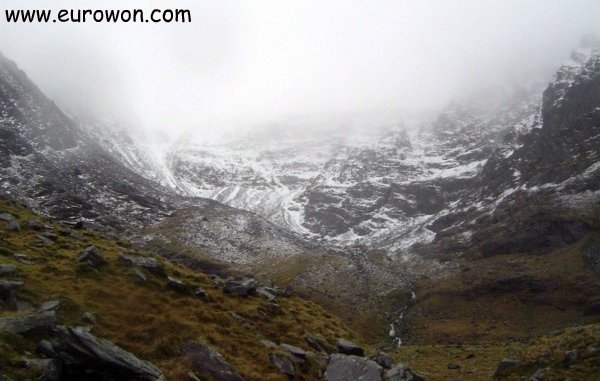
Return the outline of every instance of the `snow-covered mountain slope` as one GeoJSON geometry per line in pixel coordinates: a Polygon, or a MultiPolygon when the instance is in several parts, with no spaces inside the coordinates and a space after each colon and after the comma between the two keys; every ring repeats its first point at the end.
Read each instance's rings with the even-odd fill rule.
{"type": "Polygon", "coordinates": [[[145,177],[158,180],[182,195],[210,198],[237,208],[252,211],[283,227],[307,237],[338,246],[361,244],[380,244],[393,237],[407,236],[406,244],[431,240],[434,233],[424,228],[425,224],[456,201],[462,191],[472,186],[473,180],[481,171],[491,153],[499,148],[508,153],[520,144],[520,137],[539,124],[540,94],[522,91],[507,103],[493,108],[453,105],[432,122],[418,129],[408,130],[401,126],[372,128],[368,125],[349,130],[328,130],[311,134],[297,134],[293,131],[285,131],[285,125],[258,135],[240,136],[234,141],[222,144],[201,144],[188,140],[175,144],[156,162],[139,155],[150,147],[132,145],[130,139],[113,134],[99,140],[145,177]]]}
{"type": "MultiPolygon", "coordinates": [[[[412,245],[431,243],[438,234],[442,238],[453,220],[464,224],[463,217],[473,212],[490,214],[511,194],[527,185],[547,188],[585,170],[592,171],[596,160],[593,148],[582,156],[573,151],[594,142],[595,136],[563,134],[556,124],[572,130],[570,121],[562,120],[572,110],[563,107],[575,88],[591,88],[583,92],[594,92],[598,41],[587,38],[573,53],[569,61],[560,69],[542,96],[542,87],[528,86],[491,99],[472,99],[450,105],[433,120],[415,128],[406,128],[401,125],[381,127],[368,125],[310,133],[297,133],[284,124],[253,135],[239,136],[233,141],[221,144],[194,143],[193,139],[182,139],[168,147],[152,148],[150,140],[132,139],[125,133],[105,133],[97,139],[131,169],[149,179],[157,181],[181,195],[210,198],[237,208],[255,212],[277,225],[308,238],[339,247],[358,245],[386,248],[390,255],[403,255],[412,245]],[[581,136],[591,140],[582,143],[581,136]]],[[[581,97],[575,107],[588,109],[595,101],[595,97],[581,97]]],[[[469,243],[475,229],[463,229],[461,240],[469,243]]],[[[578,199],[592,197],[579,194],[578,199]]]]}
{"type": "Polygon", "coordinates": [[[179,195],[169,187],[160,184],[143,168],[152,168],[152,173],[157,173],[159,158],[147,154],[151,151],[129,139],[115,128],[110,129],[86,128],[67,116],[42,93],[13,62],[0,55],[0,191],[8,198],[25,204],[37,211],[62,219],[79,219],[103,229],[136,235],[140,241],[166,241],[173,239],[168,228],[170,221],[178,221],[176,228],[178,242],[194,245],[198,254],[238,263],[255,263],[274,258],[306,252],[305,244],[298,236],[272,224],[254,213],[233,208],[212,200],[179,195]],[[164,228],[149,229],[144,236],[139,234],[139,229],[153,226],[164,222],[164,228]]]}

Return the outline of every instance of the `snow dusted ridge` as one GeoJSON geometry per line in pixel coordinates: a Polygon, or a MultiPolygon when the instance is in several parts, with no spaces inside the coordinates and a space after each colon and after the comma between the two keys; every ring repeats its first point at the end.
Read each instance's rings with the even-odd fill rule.
{"type": "Polygon", "coordinates": [[[493,151],[499,149],[508,154],[520,145],[520,137],[539,124],[539,97],[525,92],[519,100],[492,113],[472,107],[452,106],[432,122],[417,129],[406,130],[403,126],[355,129],[351,131],[296,135],[278,130],[259,136],[238,137],[235,141],[221,144],[202,144],[187,140],[156,148],[149,139],[133,138],[113,128],[95,128],[94,131],[106,131],[97,139],[132,170],[173,189],[181,195],[209,198],[237,208],[252,211],[274,223],[304,236],[339,246],[383,243],[391,237],[404,237],[402,243],[394,245],[394,251],[402,251],[416,243],[427,243],[436,235],[424,226],[450,210],[462,191],[473,183],[493,151]]]}
{"type": "MultiPolygon", "coordinates": [[[[527,163],[534,160],[522,152],[529,143],[527,150],[548,150],[531,144],[544,128],[560,123],[551,120],[551,109],[559,109],[566,104],[573,89],[597,75],[600,59],[597,39],[587,38],[573,53],[570,60],[560,69],[544,93],[544,110],[542,110],[542,87],[515,90],[503,103],[496,99],[493,107],[480,100],[451,105],[430,122],[408,129],[400,123],[371,125],[365,123],[357,128],[297,133],[285,124],[221,144],[199,143],[187,138],[165,144],[137,133],[132,134],[109,124],[90,127],[89,133],[128,168],[148,179],[158,182],[183,196],[209,198],[236,208],[254,212],[278,226],[306,237],[337,246],[367,245],[371,247],[385,246],[391,255],[402,259],[414,244],[431,243],[440,231],[440,221],[452,220],[452,216],[463,213],[493,214],[499,205],[521,191],[534,192],[544,188],[533,176],[527,163]]],[[[466,228],[459,234],[465,242],[471,240],[473,232],[466,228]]],[[[596,193],[586,192],[577,197],[582,200],[594,199],[596,193]]],[[[549,184],[563,182],[562,178],[544,180],[549,184]]]]}

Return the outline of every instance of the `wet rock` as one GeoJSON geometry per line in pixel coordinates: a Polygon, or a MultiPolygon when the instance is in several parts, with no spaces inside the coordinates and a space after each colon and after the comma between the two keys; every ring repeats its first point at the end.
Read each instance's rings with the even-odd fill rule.
{"type": "Polygon", "coordinates": [[[223,287],[223,292],[236,296],[244,296],[242,297],[248,296],[255,295],[257,288],[257,284],[256,280],[252,279],[247,279],[240,281],[230,280],[226,281],[223,287]]]}
{"type": "Polygon", "coordinates": [[[48,311],[29,315],[6,317],[0,318],[0,333],[2,331],[21,334],[22,333],[26,333],[31,331],[46,330],[53,328],[56,323],[56,316],[54,311],[48,311]]]}
{"type": "Polygon", "coordinates": [[[45,230],[44,229],[44,225],[39,222],[35,220],[28,220],[27,223],[28,228],[32,230],[39,231],[45,230]]]}
{"type": "Polygon", "coordinates": [[[118,257],[118,262],[127,266],[137,266],[144,269],[150,273],[160,277],[166,277],[165,269],[163,264],[154,258],[131,255],[120,254],[118,257]]]}
{"type": "Polygon", "coordinates": [[[288,357],[284,355],[272,353],[269,353],[268,356],[269,362],[276,368],[278,372],[283,374],[289,377],[295,377],[295,369],[294,362],[288,357]]]}
{"type": "Polygon", "coordinates": [[[141,360],[134,355],[118,347],[109,341],[98,338],[82,328],[58,326],[55,331],[55,339],[52,343],[53,349],[58,355],[54,357],[60,364],[60,379],[107,379],[125,380],[146,381],[166,381],[165,377],[157,367],[149,362],[141,360]]]}
{"type": "Polygon", "coordinates": [[[352,355],[336,354],[331,354],[325,373],[325,379],[329,381],[347,381],[351,380],[372,381],[382,381],[382,376],[383,368],[372,360],[362,357],[352,355]]]}
{"type": "Polygon", "coordinates": [[[381,366],[386,369],[389,369],[393,367],[394,363],[393,359],[386,353],[384,352],[380,352],[376,354],[369,357],[369,359],[373,360],[374,361],[381,366]]]}
{"type": "Polygon", "coordinates": [[[412,371],[407,365],[403,364],[397,364],[386,372],[384,380],[387,381],[425,381],[425,378],[417,373],[412,371]]]}
{"type": "Polygon", "coordinates": [[[16,275],[17,271],[17,270],[16,266],[8,264],[0,264],[0,277],[8,276],[12,276],[16,275]]]}
{"type": "Polygon", "coordinates": [[[494,374],[494,376],[503,376],[508,374],[515,368],[521,365],[521,361],[514,359],[504,359],[500,361],[494,374]]]}
{"type": "Polygon", "coordinates": [[[58,309],[61,303],[60,300],[48,300],[50,301],[46,301],[41,304],[38,310],[39,312],[50,311],[54,311],[58,309]]]}
{"type": "Polygon", "coordinates": [[[342,338],[337,339],[337,346],[338,352],[344,354],[349,355],[360,356],[364,356],[364,352],[365,353],[363,348],[349,341],[342,338]]]}
{"type": "Polygon", "coordinates": [[[167,277],[167,281],[166,284],[167,288],[168,288],[178,293],[182,294],[186,294],[186,295],[190,293],[190,288],[182,281],[178,279],[171,277],[167,277]]]}
{"type": "Polygon", "coordinates": [[[88,246],[82,251],[80,253],[77,258],[78,261],[87,263],[93,267],[97,267],[105,263],[105,261],[100,252],[95,246],[88,246]]]}
{"type": "Polygon", "coordinates": [[[218,352],[204,344],[194,341],[188,341],[182,345],[182,353],[191,360],[194,370],[199,373],[201,377],[205,377],[217,381],[242,381],[244,380],[226,360],[218,352]]]}

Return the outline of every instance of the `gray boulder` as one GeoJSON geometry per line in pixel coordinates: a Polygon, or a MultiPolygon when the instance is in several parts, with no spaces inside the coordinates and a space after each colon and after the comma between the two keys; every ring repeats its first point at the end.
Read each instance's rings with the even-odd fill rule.
{"type": "Polygon", "coordinates": [[[29,229],[37,231],[41,231],[45,229],[44,225],[39,222],[35,220],[28,220],[27,225],[29,229]]]}
{"type": "Polygon", "coordinates": [[[178,293],[182,294],[186,294],[186,295],[190,293],[190,288],[182,281],[178,279],[171,277],[167,277],[167,281],[166,284],[167,288],[168,288],[178,293]]]}
{"type": "Polygon", "coordinates": [[[54,311],[47,311],[23,316],[13,316],[0,318],[0,332],[8,332],[20,334],[30,332],[30,331],[45,330],[53,328],[56,323],[56,316],[54,311]]]}
{"type": "Polygon", "coordinates": [[[16,275],[17,271],[17,270],[16,266],[8,264],[0,264],[0,276],[12,276],[16,275]]]}
{"type": "Polygon", "coordinates": [[[52,343],[53,349],[57,355],[55,359],[60,365],[59,369],[61,373],[59,379],[105,379],[106,375],[110,379],[144,381],[167,381],[160,370],[154,364],[139,359],[134,355],[118,347],[109,341],[98,338],[83,328],[58,326],[55,331],[55,338],[52,343]]]}
{"type": "Polygon", "coordinates": [[[277,349],[278,347],[279,346],[275,343],[273,341],[264,339],[265,340],[260,340],[260,343],[266,348],[273,349],[277,349]]]}
{"type": "Polygon", "coordinates": [[[15,220],[8,221],[6,228],[7,231],[19,232],[21,228],[20,227],[19,221],[15,219],[15,220]]]}
{"type": "Polygon", "coordinates": [[[242,281],[228,280],[223,287],[223,292],[236,296],[243,296],[243,297],[247,296],[256,295],[257,285],[256,280],[252,279],[246,279],[242,281]]]}
{"type": "Polygon", "coordinates": [[[16,217],[9,213],[3,212],[1,213],[0,214],[0,220],[3,221],[8,222],[12,221],[16,219],[16,217]]]}
{"type": "Polygon", "coordinates": [[[356,344],[340,337],[337,341],[337,346],[338,352],[344,354],[349,355],[360,356],[364,356],[364,349],[356,344]]]}
{"type": "Polygon", "coordinates": [[[48,300],[50,301],[46,301],[41,304],[38,310],[40,312],[49,311],[53,311],[57,310],[60,306],[61,302],[60,300],[48,300]]]}
{"type": "Polygon", "coordinates": [[[89,264],[90,266],[95,267],[102,265],[105,261],[100,252],[95,246],[88,246],[82,251],[80,253],[77,258],[79,262],[84,262],[89,264]]]}
{"type": "Polygon", "coordinates": [[[166,277],[165,269],[162,263],[155,259],[150,257],[145,257],[132,255],[120,254],[118,257],[118,262],[127,266],[137,266],[144,269],[150,273],[160,277],[166,277]]]}
{"type": "Polygon", "coordinates": [[[295,377],[295,369],[294,362],[288,357],[284,355],[272,353],[269,353],[268,356],[269,362],[276,368],[278,372],[283,374],[289,377],[295,377]]]}
{"type": "Polygon", "coordinates": [[[384,380],[387,381],[423,381],[426,379],[418,374],[412,371],[407,365],[403,364],[397,364],[386,372],[384,380]]]}
{"type": "Polygon", "coordinates": [[[380,352],[376,354],[369,357],[370,359],[374,361],[381,366],[386,369],[389,369],[393,367],[394,363],[393,359],[386,353],[384,352],[380,352]]]}
{"type": "Polygon", "coordinates": [[[381,381],[382,379],[383,368],[375,362],[366,358],[352,355],[336,354],[331,354],[325,373],[325,379],[329,381],[381,381]]]}
{"type": "Polygon", "coordinates": [[[263,297],[268,300],[270,301],[274,301],[276,300],[276,296],[272,293],[266,290],[267,289],[263,287],[259,287],[258,289],[257,287],[256,294],[259,296],[263,297]]]}
{"type": "Polygon", "coordinates": [[[293,356],[294,360],[300,364],[303,364],[306,358],[307,354],[307,352],[301,348],[291,345],[283,343],[280,346],[280,348],[289,353],[293,356]]]}
{"type": "Polygon", "coordinates": [[[216,381],[245,381],[223,357],[221,354],[208,346],[195,341],[188,341],[183,344],[182,349],[182,354],[191,360],[193,369],[201,376],[216,381]]]}

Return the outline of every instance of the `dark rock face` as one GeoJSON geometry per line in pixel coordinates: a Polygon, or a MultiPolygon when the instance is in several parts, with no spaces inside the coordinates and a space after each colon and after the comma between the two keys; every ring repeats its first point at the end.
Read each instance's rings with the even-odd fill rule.
{"type": "Polygon", "coordinates": [[[325,378],[329,381],[347,381],[351,380],[374,381],[381,381],[382,379],[383,368],[373,361],[363,357],[340,354],[331,354],[325,373],[325,378]]]}
{"type": "Polygon", "coordinates": [[[187,357],[191,359],[194,370],[202,376],[214,381],[243,381],[243,379],[227,362],[220,354],[213,349],[203,344],[193,341],[188,341],[182,345],[182,353],[187,357]]]}
{"type": "Polygon", "coordinates": [[[464,195],[467,202],[463,207],[440,218],[434,224],[437,235],[434,245],[440,252],[450,252],[453,242],[460,241],[461,235],[468,234],[469,239],[461,246],[456,247],[455,253],[468,252],[480,253],[486,256],[520,252],[543,254],[573,243],[589,235],[597,235],[600,230],[600,219],[594,209],[599,200],[597,194],[600,189],[600,168],[597,155],[600,149],[600,56],[597,51],[589,57],[577,55],[575,63],[561,68],[544,93],[540,121],[527,133],[521,137],[516,149],[508,151],[497,150],[489,157],[472,189],[464,195]],[[470,208],[474,204],[478,204],[478,208],[470,208]]]}
{"type": "Polygon", "coordinates": [[[363,348],[349,341],[340,338],[337,342],[337,346],[338,352],[344,354],[349,355],[360,356],[364,356],[364,352],[365,353],[363,348]]]}
{"type": "Polygon", "coordinates": [[[97,379],[118,379],[140,381],[162,381],[166,380],[161,371],[151,363],[141,360],[132,354],[118,347],[106,340],[98,338],[81,328],[58,326],[55,331],[55,338],[52,342],[52,350],[57,354],[54,358],[59,364],[59,380],[73,380],[88,379],[93,376],[97,379]]]}

